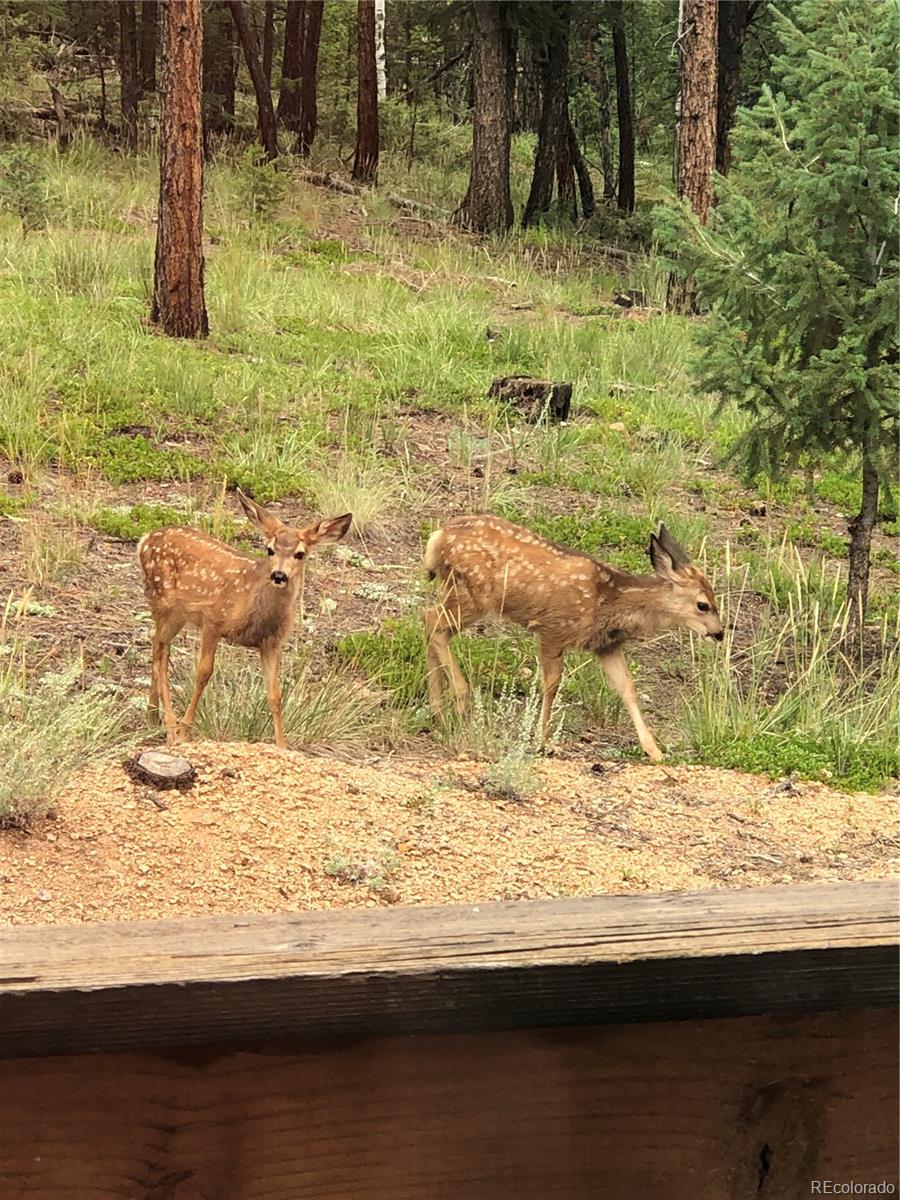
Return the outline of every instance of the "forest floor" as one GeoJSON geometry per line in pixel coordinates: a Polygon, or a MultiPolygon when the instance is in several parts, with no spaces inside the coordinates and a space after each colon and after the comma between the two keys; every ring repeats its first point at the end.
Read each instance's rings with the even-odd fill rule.
{"type": "MultiPolygon", "coordinates": [[[[726,461],[742,420],[695,391],[690,375],[695,323],[663,312],[666,272],[651,256],[550,229],[489,246],[395,212],[375,193],[343,198],[295,181],[273,212],[248,221],[246,169],[223,160],[209,169],[207,286],[212,334],[204,343],[169,342],[146,325],[156,166],[151,157],[122,162],[86,142],[50,165],[62,210],[45,236],[24,239],[12,218],[0,220],[0,754],[8,760],[0,807],[0,919],[41,921],[337,904],[425,902],[869,876],[895,871],[898,671],[897,514],[885,508],[876,532],[865,672],[849,676],[841,659],[847,520],[859,499],[853,469],[835,459],[804,478],[739,480],[726,461]],[[518,631],[474,631],[456,642],[479,701],[471,720],[443,735],[427,715],[419,608],[426,594],[420,555],[429,531],[450,515],[494,511],[631,571],[646,571],[648,535],[664,520],[712,577],[729,630],[723,647],[699,647],[675,633],[629,651],[646,719],[669,754],[664,769],[635,762],[635,732],[589,656],[572,655],[560,695],[556,759],[534,758],[535,655],[532,640],[518,631]],[[123,753],[159,737],[143,718],[149,679],[150,622],[134,552],[142,532],[172,523],[197,524],[246,549],[260,550],[231,493],[238,484],[291,523],[353,510],[359,528],[309,562],[303,619],[284,662],[288,753],[274,751],[255,656],[225,647],[197,718],[199,785],[158,809],[121,771],[123,753]],[[523,372],[574,384],[572,418],[564,426],[528,425],[486,396],[492,377],[523,372]],[[613,300],[627,286],[642,291],[645,303],[627,310],[613,300]],[[84,768],[91,747],[107,757],[84,768]]],[[[176,642],[173,663],[178,706],[190,685],[197,639],[176,642]]]]}

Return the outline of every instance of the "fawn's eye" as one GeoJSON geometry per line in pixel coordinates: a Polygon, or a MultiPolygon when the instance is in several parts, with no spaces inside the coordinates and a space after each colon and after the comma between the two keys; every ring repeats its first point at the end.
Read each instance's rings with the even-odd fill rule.
{"type": "Polygon", "coordinates": [[[701,612],[710,612],[710,606],[707,602],[703,601],[697,601],[697,609],[701,612]]]}
{"type": "Polygon", "coordinates": [[[305,556],[305,551],[298,551],[294,553],[294,558],[298,560],[302,560],[305,556]]]}
{"type": "Polygon", "coordinates": [[[269,556],[274,556],[275,551],[273,547],[271,546],[267,546],[266,551],[269,556]]]}

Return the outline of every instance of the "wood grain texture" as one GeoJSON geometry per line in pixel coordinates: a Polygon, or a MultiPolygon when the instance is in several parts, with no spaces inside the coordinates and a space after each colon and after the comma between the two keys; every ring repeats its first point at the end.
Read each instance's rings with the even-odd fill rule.
{"type": "Polygon", "coordinates": [[[796,1200],[810,1194],[810,1178],[897,1183],[897,1013],[873,1010],[620,1027],[381,1039],[165,1055],[104,1055],[0,1062],[0,1194],[7,1200],[418,1200],[796,1200]]]}
{"type": "Polygon", "coordinates": [[[273,1037],[481,1031],[724,1017],[892,1005],[898,996],[898,888],[886,882],[435,908],[410,908],[81,926],[16,928],[0,931],[0,1057],[229,1042],[243,1044],[273,1037]]]}

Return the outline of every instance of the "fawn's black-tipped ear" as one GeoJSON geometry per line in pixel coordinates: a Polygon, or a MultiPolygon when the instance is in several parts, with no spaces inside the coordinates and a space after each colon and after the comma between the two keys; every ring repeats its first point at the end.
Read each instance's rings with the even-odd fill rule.
{"type": "Polygon", "coordinates": [[[350,527],[353,518],[351,512],[337,517],[321,521],[308,532],[308,539],[310,543],[321,544],[329,544],[338,542],[345,536],[350,527]]]}
{"type": "Polygon", "coordinates": [[[662,578],[674,583],[677,578],[677,568],[669,552],[665,549],[657,535],[651,534],[648,554],[655,573],[662,578]]]}
{"type": "Polygon", "coordinates": [[[263,507],[248,497],[238,488],[236,494],[247,518],[263,532],[267,535],[271,536],[283,527],[283,522],[263,507]]]}
{"type": "Polygon", "coordinates": [[[691,558],[676,539],[670,534],[665,525],[661,523],[658,538],[659,543],[671,559],[675,569],[680,569],[691,565],[691,558]]]}

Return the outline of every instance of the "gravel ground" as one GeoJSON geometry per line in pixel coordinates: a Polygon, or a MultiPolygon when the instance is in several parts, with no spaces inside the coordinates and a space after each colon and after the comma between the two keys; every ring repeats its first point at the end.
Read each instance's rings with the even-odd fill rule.
{"type": "Polygon", "coordinates": [[[0,924],[60,923],[402,904],[468,903],[492,900],[753,886],[817,880],[865,879],[900,876],[900,815],[895,795],[846,795],[814,783],[776,785],[758,777],[700,767],[547,760],[537,766],[542,786],[527,802],[489,796],[482,786],[485,764],[461,760],[384,759],[360,765],[257,745],[196,742],[188,753],[199,775],[191,790],[157,792],[130,779],[119,762],[96,765],[63,788],[52,815],[27,833],[0,833],[0,924]]]}

